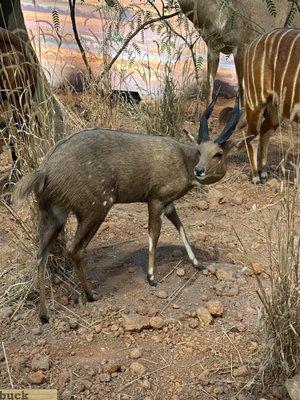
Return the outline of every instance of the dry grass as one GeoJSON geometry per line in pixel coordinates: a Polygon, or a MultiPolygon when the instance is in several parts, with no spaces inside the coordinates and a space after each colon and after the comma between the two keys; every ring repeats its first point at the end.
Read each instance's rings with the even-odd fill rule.
{"type": "Polygon", "coordinates": [[[261,321],[261,329],[263,334],[262,347],[262,358],[259,375],[264,384],[278,382],[282,383],[286,378],[291,377],[299,371],[300,363],[300,284],[299,280],[300,224],[300,201],[299,166],[295,185],[291,185],[288,180],[282,183],[282,198],[277,215],[267,226],[267,238],[269,254],[269,282],[265,287],[260,280],[258,293],[263,305],[263,311],[261,321]]]}

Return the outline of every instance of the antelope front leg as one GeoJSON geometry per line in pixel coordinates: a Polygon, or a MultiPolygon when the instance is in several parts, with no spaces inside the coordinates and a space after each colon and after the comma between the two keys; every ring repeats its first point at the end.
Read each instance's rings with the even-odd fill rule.
{"type": "Polygon", "coordinates": [[[208,106],[213,99],[214,82],[218,68],[219,64],[220,54],[219,52],[214,51],[214,49],[208,45],[207,50],[207,97],[206,102],[208,106]]]}
{"type": "Polygon", "coordinates": [[[189,258],[193,265],[197,268],[201,269],[202,267],[196,258],[196,257],[190,245],[188,240],[182,223],[176,211],[174,204],[172,203],[165,208],[165,214],[166,216],[175,227],[179,233],[181,237],[183,243],[186,249],[189,258]]]}
{"type": "Polygon", "coordinates": [[[162,223],[161,219],[163,212],[163,207],[160,202],[156,201],[148,202],[148,207],[149,219],[148,223],[149,243],[149,258],[147,278],[148,281],[151,286],[156,286],[158,282],[155,277],[156,262],[155,257],[156,249],[161,230],[162,223]]]}

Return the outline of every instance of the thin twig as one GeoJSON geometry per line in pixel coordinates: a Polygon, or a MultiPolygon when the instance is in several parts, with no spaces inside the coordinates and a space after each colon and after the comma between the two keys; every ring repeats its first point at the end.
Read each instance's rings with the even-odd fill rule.
{"type": "Polygon", "coordinates": [[[6,350],[4,344],[3,340],[2,342],[3,354],[4,354],[7,370],[10,382],[11,388],[14,389],[14,387],[11,375],[8,361],[7,356],[6,350]]]}
{"type": "Polygon", "coordinates": [[[160,283],[162,282],[170,276],[175,270],[183,261],[182,259],[181,259],[170,272],[163,277],[159,282],[160,283]]]}

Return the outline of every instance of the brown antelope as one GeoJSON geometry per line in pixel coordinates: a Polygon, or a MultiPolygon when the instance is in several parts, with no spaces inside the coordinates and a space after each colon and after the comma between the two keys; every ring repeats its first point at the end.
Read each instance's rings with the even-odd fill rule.
{"type": "MultiPolygon", "coordinates": [[[[244,56],[247,45],[251,43],[255,38],[271,30],[284,26],[288,15],[293,5],[287,1],[279,0],[272,0],[276,7],[277,13],[275,17],[271,15],[266,6],[259,0],[230,0],[228,5],[222,6],[221,0],[178,0],[182,10],[186,15],[200,31],[200,33],[207,46],[207,104],[212,100],[213,86],[219,63],[220,53],[228,55],[233,54],[238,79],[239,91],[243,105],[243,72],[244,56]]],[[[300,20],[297,16],[294,22],[294,27],[300,27],[300,20]]]]}
{"type": "Polygon", "coordinates": [[[248,140],[247,144],[253,183],[264,183],[267,179],[267,173],[266,169],[268,148],[270,136],[276,130],[283,118],[289,119],[298,122],[300,121],[300,66],[299,62],[300,46],[300,29],[277,29],[256,39],[249,47],[246,52],[244,74],[246,119],[248,124],[248,133],[254,137],[252,141],[248,140]]]}
{"type": "Polygon", "coordinates": [[[99,128],[82,131],[74,134],[60,141],[48,152],[38,170],[25,176],[16,186],[14,193],[14,200],[23,200],[33,191],[37,200],[41,215],[38,253],[37,257],[40,298],[40,318],[42,322],[48,322],[48,314],[45,301],[45,288],[44,275],[50,245],[57,237],[64,226],[69,213],[74,213],[79,224],[70,251],[70,256],[74,263],[76,272],[89,302],[94,300],[91,288],[85,276],[83,268],[82,253],[101,225],[111,207],[117,203],[144,202],[148,204],[149,261],[147,278],[150,285],[156,285],[155,272],[155,252],[160,234],[163,214],[167,217],[179,232],[191,261],[196,268],[201,268],[190,246],[182,224],[175,210],[174,201],[180,198],[197,185],[213,183],[221,179],[226,172],[226,157],[231,148],[238,147],[240,142],[229,140],[241,116],[238,101],[232,119],[216,139],[211,141],[208,132],[208,121],[216,101],[216,97],[202,116],[198,136],[198,144],[182,143],[166,136],[151,136],[122,132],[99,128]]]}
{"type": "Polygon", "coordinates": [[[23,130],[28,126],[28,121],[30,117],[30,106],[35,90],[37,76],[36,59],[26,43],[21,40],[17,35],[5,29],[0,28],[0,59],[1,63],[0,76],[0,108],[1,112],[0,125],[4,133],[4,141],[8,140],[10,146],[13,166],[11,174],[11,178],[15,181],[18,175],[20,166],[16,150],[15,140],[8,130],[8,123],[11,115],[13,125],[15,125],[19,135],[24,136],[23,130]]]}

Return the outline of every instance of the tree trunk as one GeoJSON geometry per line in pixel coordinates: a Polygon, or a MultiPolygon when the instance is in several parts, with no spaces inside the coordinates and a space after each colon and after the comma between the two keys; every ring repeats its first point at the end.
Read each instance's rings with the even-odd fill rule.
{"type": "MultiPolygon", "coordinates": [[[[43,121],[39,123],[46,124],[49,131],[49,136],[51,130],[51,136],[55,142],[61,138],[66,131],[66,114],[62,106],[53,94],[49,85],[43,73],[38,59],[36,57],[37,64],[39,68],[38,80],[36,88],[34,100],[38,108],[44,108],[41,113],[42,114],[47,117],[47,121],[43,121]]],[[[35,56],[34,50],[30,42],[24,19],[20,1],[22,0],[0,0],[0,27],[4,28],[18,35],[24,42],[28,43],[28,47],[35,56]]]]}

